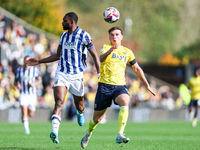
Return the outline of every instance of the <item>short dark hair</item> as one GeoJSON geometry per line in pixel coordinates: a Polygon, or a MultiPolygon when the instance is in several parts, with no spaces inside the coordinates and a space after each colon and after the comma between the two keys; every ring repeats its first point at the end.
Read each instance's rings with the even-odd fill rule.
{"type": "Polygon", "coordinates": [[[110,28],[108,32],[109,34],[114,30],[120,30],[122,35],[123,35],[123,29],[120,27],[114,27],[110,28]]]}
{"type": "Polygon", "coordinates": [[[75,14],[77,13],[71,12],[68,13],[64,16],[68,16],[70,20],[74,20],[77,25],[78,20],[78,16],[75,14]]]}

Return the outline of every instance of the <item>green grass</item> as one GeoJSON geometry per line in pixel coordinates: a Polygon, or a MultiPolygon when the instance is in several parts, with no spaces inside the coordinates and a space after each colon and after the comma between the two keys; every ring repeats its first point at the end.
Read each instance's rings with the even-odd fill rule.
{"type": "MultiPolygon", "coordinates": [[[[145,150],[186,150],[190,149],[193,150],[200,149],[200,126],[193,128],[190,123],[184,122],[158,122],[138,123],[128,122],[125,131],[126,136],[130,138],[130,142],[126,144],[119,144],[115,143],[115,139],[117,135],[118,129],[118,122],[108,122],[105,124],[99,124],[93,133],[93,134],[88,145],[85,149],[92,150],[145,150]]],[[[81,150],[80,142],[88,126],[87,122],[83,127],[79,127],[77,123],[70,122],[66,122],[62,121],[60,126],[59,135],[60,144],[53,144],[49,137],[49,133],[51,132],[51,122],[44,123],[40,123],[30,122],[31,135],[25,135],[24,132],[22,123],[18,124],[0,123],[0,149],[21,150],[81,150]]]]}

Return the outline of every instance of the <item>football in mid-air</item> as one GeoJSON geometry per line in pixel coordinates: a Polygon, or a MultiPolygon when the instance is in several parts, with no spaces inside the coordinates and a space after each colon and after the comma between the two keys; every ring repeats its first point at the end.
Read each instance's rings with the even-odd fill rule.
{"type": "Polygon", "coordinates": [[[118,10],[116,8],[112,7],[109,7],[104,11],[103,16],[105,21],[109,23],[113,23],[119,20],[120,14],[118,10]]]}

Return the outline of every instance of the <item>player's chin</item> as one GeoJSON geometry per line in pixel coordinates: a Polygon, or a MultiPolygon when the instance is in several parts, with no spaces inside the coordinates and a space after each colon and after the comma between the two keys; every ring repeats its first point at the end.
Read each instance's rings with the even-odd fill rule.
{"type": "Polygon", "coordinates": [[[69,30],[67,28],[63,26],[63,30],[69,30]]]}

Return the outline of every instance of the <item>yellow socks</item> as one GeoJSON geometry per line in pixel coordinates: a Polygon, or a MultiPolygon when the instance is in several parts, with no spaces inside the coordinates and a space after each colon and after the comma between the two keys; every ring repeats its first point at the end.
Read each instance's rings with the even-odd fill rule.
{"type": "Polygon", "coordinates": [[[91,134],[98,124],[96,124],[93,120],[93,118],[91,118],[89,122],[88,133],[91,134]]]}
{"type": "Polygon", "coordinates": [[[128,119],[128,106],[123,106],[119,108],[121,109],[120,110],[118,118],[119,128],[119,132],[123,133],[126,125],[126,123],[128,119]]]}

